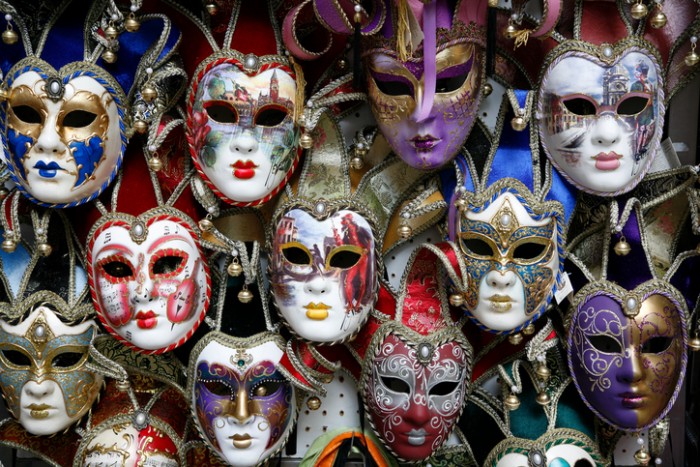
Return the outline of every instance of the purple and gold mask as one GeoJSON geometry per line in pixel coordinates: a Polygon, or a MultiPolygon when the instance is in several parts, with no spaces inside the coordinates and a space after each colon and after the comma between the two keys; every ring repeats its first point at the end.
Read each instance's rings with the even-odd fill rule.
{"type": "Polygon", "coordinates": [[[592,54],[590,43],[566,42],[550,61],[542,77],[538,99],[538,115],[539,131],[546,154],[562,175],[579,189],[599,196],[612,196],[627,192],[634,188],[648,170],[659,146],[664,122],[664,87],[662,71],[656,55],[636,45],[622,43],[612,46],[605,44],[598,49],[597,54],[592,54]]]}
{"type": "Polygon", "coordinates": [[[591,283],[579,291],[574,299],[575,310],[571,323],[568,342],[568,363],[577,388],[587,405],[603,420],[622,430],[637,431],[653,425],[666,415],[675,401],[685,375],[687,357],[686,350],[687,339],[683,298],[665,282],[653,280],[628,291],[610,282],[591,283]]]}
{"type": "Polygon", "coordinates": [[[283,447],[296,420],[295,390],[278,369],[283,355],[284,343],[280,336],[267,332],[248,338],[235,338],[214,330],[194,347],[190,360],[188,389],[197,427],[207,443],[222,459],[234,466],[250,466],[259,465],[283,447]]]}
{"type": "Polygon", "coordinates": [[[479,26],[485,18],[485,10],[481,12],[479,2],[458,2],[456,7],[450,2],[443,0],[424,5],[419,2],[410,2],[405,12],[392,11],[380,33],[366,40],[363,53],[368,71],[367,84],[372,111],[383,134],[396,154],[407,164],[418,169],[429,170],[441,167],[452,160],[464,143],[475,121],[480,99],[480,90],[485,59],[483,29],[479,26]],[[407,43],[400,45],[397,36],[409,37],[407,43]]]}

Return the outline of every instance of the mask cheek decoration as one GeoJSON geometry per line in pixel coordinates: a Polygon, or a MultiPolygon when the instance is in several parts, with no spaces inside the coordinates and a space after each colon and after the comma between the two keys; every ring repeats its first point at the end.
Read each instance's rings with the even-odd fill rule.
{"type": "Polygon", "coordinates": [[[687,356],[683,348],[687,339],[684,321],[677,301],[658,291],[651,291],[638,298],[631,296],[621,303],[619,298],[604,292],[594,293],[582,302],[573,318],[570,336],[569,364],[576,384],[584,400],[594,412],[609,423],[621,429],[630,431],[643,429],[654,424],[668,412],[676,398],[680,384],[684,376],[687,356]]]}

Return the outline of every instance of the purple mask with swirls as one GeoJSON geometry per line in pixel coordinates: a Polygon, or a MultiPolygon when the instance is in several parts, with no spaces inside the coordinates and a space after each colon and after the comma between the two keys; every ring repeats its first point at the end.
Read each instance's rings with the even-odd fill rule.
{"type": "Polygon", "coordinates": [[[655,424],[669,411],[675,400],[685,374],[687,355],[685,351],[687,340],[684,311],[671,293],[663,292],[663,282],[646,282],[631,292],[609,283],[588,286],[579,292],[580,299],[572,320],[569,336],[568,363],[576,385],[584,401],[604,421],[622,430],[636,431],[655,424]]]}

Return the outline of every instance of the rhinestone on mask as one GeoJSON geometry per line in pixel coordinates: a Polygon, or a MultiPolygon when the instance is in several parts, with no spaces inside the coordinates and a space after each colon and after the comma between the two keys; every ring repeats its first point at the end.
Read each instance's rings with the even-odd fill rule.
{"type": "Polygon", "coordinates": [[[319,214],[324,214],[326,210],[326,206],[325,202],[321,201],[320,201],[316,204],[315,209],[316,213],[319,214]]]}
{"type": "Polygon", "coordinates": [[[138,430],[142,430],[146,428],[149,424],[149,419],[148,414],[142,410],[138,410],[133,413],[132,423],[134,427],[138,430]]]}
{"type": "Polygon", "coordinates": [[[431,344],[427,343],[423,343],[418,345],[418,359],[423,365],[430,363],[432,358],[433,350],[431,344]]]}
{"type": "Polygon", "coordinates": [[[46,91],[49,98],[54,102],[60,100],[63,96],[65,88],[62,80],[57,77],[51,77],[47,79],[46,86],[46,91]]]}
{"type": "Polygon", "coordinates": [[[253,54],[249,54],[244,57],[243,64],[245,71],[250,72],[257,72],[260,66],[260,61],[258,57],[253,54]]]}
{"type": "Polygon", "coordinates": [[[130,231],[130,235],[133,241],[139,244],[143,242],[146,238],[148,234],[148,229],[142,221],[138,220],[132,224],[130,231]]]}

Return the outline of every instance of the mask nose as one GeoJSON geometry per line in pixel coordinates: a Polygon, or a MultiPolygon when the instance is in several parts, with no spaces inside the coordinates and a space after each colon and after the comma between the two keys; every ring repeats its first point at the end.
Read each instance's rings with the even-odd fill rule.
{"type": "Polygon", "coordinates": [[[513,271],[508,270],[504,271],[491,270],[486,277],[487,285],[495,289],[499,290],[503,290],[512,287],[515,283],[516,277],[513,271]]]}
{"type": "Polygon", "coordinates": [[[236,406],[234,411],[233,416],[238,424],[247,424],[252,422],[254,418],[251,416],[248,405],[249,401],[247,393],[244,387],[238,390],[236,397],[236,406]]]}
{"type": "Polygon", "coordinates": [[[48,381],[43,381],[39,383],[35,381],[28,381],[25,385],[23,389],[27,395],[36,399],[40,399],[49,396],[53,394],[55,388],[53,384],[48,381]]]}
{"type": "Polygon", "coordinates": [[[66,151],[66,147],[56,129],[55,121],[51,121],[47,119],[35,144],[34,149],[38,153],[47,155],[60,156],[64,155],[66,151]]]}
{"type": "Polygon", "coordinates": [[[626,383],[638,383],[643,379],[644,375],[642,356],[634,350],[628,353],[630,354],[629,358],[623,359],[623,363],[617,375],[618,381],[626,383]]]}
{"type": "Polygon", "coordinates": [[[606,113],[608,114],[601,115],[594,124],[593,130],[591,133],[591,140],[594,145],[603,148],[614,145],[620,141],[621,136],[620,127],[612,114],[606,113]]]}
{"type": "Polygon", "coordinates": [[[320,296],[324,295],[327,291],[327,285],[325,280],[320,275],[305,283],[304,288],[305,292],[314,295],[320,296]]]}
{"type": "Polygon", "coordinates": [[[230,149],[235,155],[242,156],[250,156],[257,152],[259,145],[251,130],[244,130],[243,132],[231,139],[230,149]]]}

